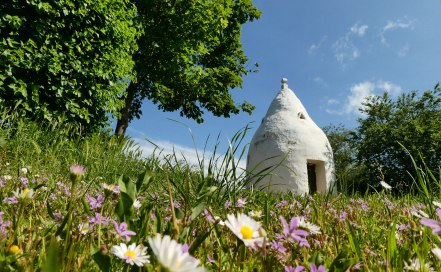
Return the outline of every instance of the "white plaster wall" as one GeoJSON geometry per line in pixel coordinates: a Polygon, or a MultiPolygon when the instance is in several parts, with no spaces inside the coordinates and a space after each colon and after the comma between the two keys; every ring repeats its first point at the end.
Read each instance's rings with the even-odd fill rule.
{"type": "MultiPolygon", "coordinates": [[[[251,141],[247,161],[247,172],[254,174],[268,167],[276,168],[271,171],[271,174],[254,185],[260,188],[267,188],[270,184],[270,191],[279,192],[291,191],[297,194],[305,194],[309,193],[308,177],[307,170],[307,161],[323,161],[325,173],[321,175],[325,177],[325,186],[320,186],[320,182],[317,182],[317,192],[324,193],[328,191],[334,181],[334,167],[332,150],[324,132],[315,124],[300,101],[292,91],[287,87],[287,82],[283,82],[282,88],[270,105],[266,115],[251,141]]],[[[317,180],[321,174],[316,172],[317,180]]]]}

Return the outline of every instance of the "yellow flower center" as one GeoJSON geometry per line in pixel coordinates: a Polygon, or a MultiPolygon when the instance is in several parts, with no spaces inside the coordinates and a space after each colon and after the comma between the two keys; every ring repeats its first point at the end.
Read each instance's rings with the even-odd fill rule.
{"type": "Polygon", "coordinates": [[[23,190],[22,195],[23,198],[28,196],[26,195],[28,194],[30,190],[27,188],[23,190]]]}
{"type": "Polygon", "coordinates": [[[20,250],[20,249],[17,245],[13,245],[9,247],[9,251],[14,254],[17,254],[20,250]]]}
{"type": "Polygon", "coordinates": [[[243,225],[245,226],[242,226],[240,231],[244,239],[251,239],[253,235],[253,231],[250,227],[243,225]]]}
{"type": "Polygon", "coordinates": [[[128,257],[130,259],[134,259],[134,258],[136,255],[134,251],[130,250],[129,250],[125,252],[124,256],[128,257]]]}

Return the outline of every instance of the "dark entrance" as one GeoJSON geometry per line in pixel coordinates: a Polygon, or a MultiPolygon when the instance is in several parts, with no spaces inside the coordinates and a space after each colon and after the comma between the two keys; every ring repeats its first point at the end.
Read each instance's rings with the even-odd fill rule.
{"type": "Polygon", "coordinates": [[[317,188],[316,171],[316,165],[311,163],[307,163],[308,181],[309,188],[309,192],[310,194],[314,194],[317,192],[317,188]]]}

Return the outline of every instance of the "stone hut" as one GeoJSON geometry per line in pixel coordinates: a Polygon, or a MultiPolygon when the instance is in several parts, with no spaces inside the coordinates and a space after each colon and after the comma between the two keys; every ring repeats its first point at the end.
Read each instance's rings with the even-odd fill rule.
{"type": "Polygon", "coordinates": [[[325,134],[313,121],[300,101],[292,90],[288,88],[287,79],[283,78],[282,83],[282,88],[272,102],[266,114],[251,141],[247,158],[247,172],[251,175],[255,175],[265,169],[271,169],[270,174],[264,177],[254,177],[250,186],[274,192],[286,192],[290,191],[298,195],[319,193],[336,192],[333,155],[330,144],[325,134]]]}

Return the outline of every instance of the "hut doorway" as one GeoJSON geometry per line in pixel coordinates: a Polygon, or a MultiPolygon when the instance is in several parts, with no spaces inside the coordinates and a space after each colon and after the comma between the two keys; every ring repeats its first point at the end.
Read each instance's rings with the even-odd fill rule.
{"type": "Polygon", "coordinates": [[[307,163],[308,182],[309,190],[309,194],[314,194],[317,192],[317,188],[316,171],[316,165],[312,163],[307,163]]]}
{"type": "Polygon", "coordinates": [[[325,166],[324,161],[312,160],[307,160],[307,168],[308,180],[309,192],[310,194],[314,194],[318,192],[321,193],[326,192],[326,179],[325,166]]]}

